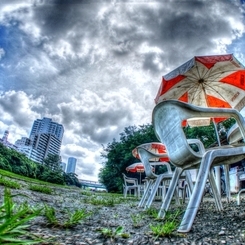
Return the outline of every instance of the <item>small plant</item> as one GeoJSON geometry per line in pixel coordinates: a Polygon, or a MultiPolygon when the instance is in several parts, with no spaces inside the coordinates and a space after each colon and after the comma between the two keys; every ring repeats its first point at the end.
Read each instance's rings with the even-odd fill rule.
{"type": "Polygon", "coordinates": [[[136,227],[140,227],[141,226],[140,223],[144,217],[142,214],[138,214],[134,215],[132,214],[130,215],[133,222],[133,226],[136,227]]]}
{"type": "Polygon", "coordinates": [[[101,233],[104,237],[109,238],[113,238],[113,239],[117,237],[118,236],[120,236],[124,238],[128,238],[130,236],[127,234],[121,232],[125,229],[121,226],[118,227],[114,230],[108,228],[104,228],[100,230],[101,233]]]}
{"type": "Polygon", "coordinates": [[[168,221],[163,224],[159,223],[159,224],[156,225],[158,226],[154,226],[150,224],[150,227],[153,232],[154,236],[155,234],[156,236],[155,240],[156,239],[160,236],[164,237],[165,236],[170,236],[170,235],[177,227],[177,225],[175,221],[168,221]]]}
{"type": "Polygon", "coordinates": [[[156,208],[152,207],[149,208],[145,211],[147,215],[148,215],[156,219],[157,219],[158,215],[158,212],[156,208]]]}
{"type": "Polygon", "coordinates": [[[56,218],[55,209],[52,207],[48,207],[45,203],[45,215],[48,221],[48,225],[53,227],[57,226],[66,228],[70,228],[75,226],[78,224],[84,219],[92,214],[92,212],[86,212],[86,210],[85,208],[81,210],[77,210],[73,213],[72,213],[67,209],[66,208],[66,213],[68,217],[68,220],[64,221],[64,223],[59,223],[58,219],[56,218]]]}
{"type": "Polygon", "coordinates": [[[69,211],[68,210],[69,220],[65,222],[64,222],[63,226],[66,228],[72,227],[78,224],[84,219],[92,214],[92,212],[86,212],[86,208],[81,209],[83,210],[77,210],[73,213],[72,213],[69,211]]]}
{"type": "Polygon", "coordinates": [[[5,186],[6,187],[10,188],[19,189],[21,188],[21,185],[19,183],[5,179],[4,177],[0,176],[0,184],[5,186]]]}
{"type": "Polygon", "coordinates": [[[86,196],[92,196],[93,194],[91,192],[87,191],[81,191],[80,194],[86,196]]]}
{"type": "Polygon", "coordinates": [[[44,206],[45,208],[45,214],[44,212],[46,219],[47,217],[48,223],[48,225],[51,226],[58,226],[59,224],[58,220],[57,219],[55,213],[55,209],[52,207],[50,207],[45,204],[44,206]]]}
{"type": "Polygon", "coordinates": [[[27,222],[36,217],[41,213],[42,209],[38,209],[34,212],[30,213],[29,207],[25,205],[21,207],[19,207],[16,212],[16,206],[13,202],[11,193],[9,189],[5,187],[4,194],[4,199],[3,204],[0,208],[0,244],[4,245],[11,244],[17,244],[21,245],[32,244],[40,244],[41,240],[43,243],[43,240],[38,239],[28,232],[26,229],[29,225],[26,225],[27,222]],[[22,239],[23,236],[31,238],[29,239],[22,239]]]}
{"type": "Polygon", "coordinates": [[[48,187],[44,186],[36,185],[30,185],[29,188],[31,190],[47,194],[51,194],[52,193],[52,189],[48,187]]]}
{"type": "Polygon", "coordinates": [[[150,224],[150,227],[153,232],[154,236],[155,234],[156,236],[155,240],[156,239],[160,236],[169,236],[174,232],[172,231],[176,230],[179,224],[179,221],[177,221],[177,217],[181,215],[184,212],[180,210],[176,210],[174,214],[172,214],[169,212],[166,213],[165,220],[166,220],[164,224],[159,223],[159,224],[156,225],[158,226],[154,226],[150,224]]]}
{"type": "Polygon", "coordinates": [[[94,205],[101,205],[113,207],[115,205],[116,201],[115,199],[111,198],[102,198],[94,197],[92,198],[91,198],[89,202],[94,205]]]}

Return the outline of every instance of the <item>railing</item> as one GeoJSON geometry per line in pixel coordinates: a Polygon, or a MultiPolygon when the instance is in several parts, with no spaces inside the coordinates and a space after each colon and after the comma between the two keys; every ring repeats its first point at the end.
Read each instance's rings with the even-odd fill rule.
{"type": "Polygon", "coordinates": [[[100,183],[95,181],[86,180],[82,179],[79,179],[79,181],[83,187],[90,187],[97,188],[106,189],[106,187],[100,183]]]}

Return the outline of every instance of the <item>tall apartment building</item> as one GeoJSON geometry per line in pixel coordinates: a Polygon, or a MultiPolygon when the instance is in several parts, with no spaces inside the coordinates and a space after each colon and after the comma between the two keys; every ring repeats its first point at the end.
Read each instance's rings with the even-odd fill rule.
{"type": "Polygon", "coordinates": [[[31,132],[30,133],[30,137],[28,137],[32,140],[35,135],[44,133],[45,134],[49,134],[53,135],[61,141],[63,137],[64,131],[63,125],[57,123],[52,121],[52,119],[44,117],[43,119],[38,119],[34,121],[31,132]]]}
{"type": "Polygon", "coordinates": [[[69,157],[68,160],[67,166],[66,173],[75,173],[75,171],[77,159],[73,157],[69,157]]]}
{"type": "Polygon", "coordinates": [[[17,140],[16,142],[19,151],[27,155],[27,157],[36,162],[42,163],[45,158],[50,154],[55,155],[60,155],[60,149],[64,132],[63,125],[57,123],[52,121],[52,119],[43,117],[43,119],[36,119],[33,123],[28,142],[28,138],[24,137],[23,136],[21,140],[17,140]]]}

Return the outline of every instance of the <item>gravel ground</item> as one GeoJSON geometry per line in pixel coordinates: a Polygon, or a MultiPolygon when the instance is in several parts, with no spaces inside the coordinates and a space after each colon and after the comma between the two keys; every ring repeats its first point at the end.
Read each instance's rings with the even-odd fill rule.
{"type": "MultiPolygon", "coordinates": [[[[51,207],[55,207],[57,218],[62,222],[65,218],[65,209],[69,209],[72,212],[77,209],[86,208],[87,212],[92,212],[92,214],[80,223],[72,228],[53,227],[48,225],[46,218],[43,216],[39,216],[30,222],[29,231],[34,234],[45,239],[52,239],[48,242],[39,244],[78,245],[87,245],[126,244],[130,245],[143,244],[155,245],[164,244],[189,244],[193,245],[198,244],[245,244],[245,212],[244,208],[245,202],[245,195],[242,199],[240,207],[237,203],[234,195],[232,203],[223,202],[224,212],[217,212],[212,198],[205,196],[197,215],[192,230],[188,233],[179,233],[175,231],[168,237],[161,237],[157,238],[152,232],[150,228],[150,223],[154,226],[160,223],[165,223],[162,221],[156,220],[137,206],[138,201],[130,198],[110,207],[103,205],[94,205],[86,201],[94,196],[98,201],[107,197],[96,193],[89,196],[84,194],[83,190],[76,188],[67,189],[63,188],[54,188],[52,195],[43,194],[23,188],[20,190],[11,190],[11,194],[22,193],[30,197],[17,196],[13,199],[15,203],[23,203],[26,199],[29,204],[36,206],[46,204],[51,207]],[[99,231],[106,227],[114,232],[119,225],[124,228],[123,233],[128,234],[129,238],[123,238],[120,236],[115,236],[114,238],[106,237],[99,231]],[[139,214],[143,214],[134,225],[132,217],[140,217],[139,214]]],[[[173,204],[169,212],[173,214],[178,210],[183,210],[187,205],[177,206],[173,204]]],[[[153,205],[153,209],[159,209],[161,202],[156,200],[153,205]]],[[[115,197],[114,201],[116,204],[119,198],[115,197]]],[[[0,186],[2,192],[4,188],[0,186]]],[[[25,186],[24,181],[21,185],[25,186]]]]}

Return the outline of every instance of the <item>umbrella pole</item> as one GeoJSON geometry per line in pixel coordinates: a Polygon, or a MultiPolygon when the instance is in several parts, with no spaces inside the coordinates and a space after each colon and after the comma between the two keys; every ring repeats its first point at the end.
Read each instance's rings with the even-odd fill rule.
{"type": "MultiPolygon", "coordinates": [[[[220,195],[221,193],[221,181],[220,166],[216,166],[215,169],[215,178],[216,176],[215,181],[220,195]]],[[[213,123],[215,131],[216,137],[217,138],[218,146],[221,146],[221,144],[218,132],[217,126],[214,120],[214,118],[212,118],[213,123]]]]}

